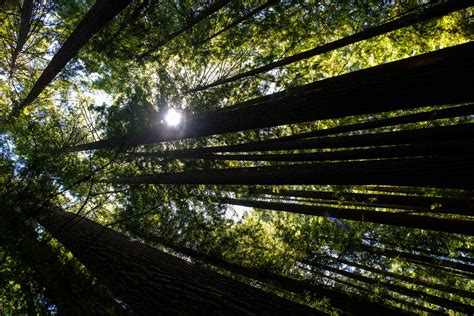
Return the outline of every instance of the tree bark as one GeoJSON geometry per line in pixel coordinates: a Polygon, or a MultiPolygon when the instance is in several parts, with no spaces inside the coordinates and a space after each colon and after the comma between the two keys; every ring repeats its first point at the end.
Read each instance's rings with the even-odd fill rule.
{"type": "Polygon", "coordinates": [[[347,162],[341,162],[283,165],[264,167],[236,168],[226,169],[214,169],[199,171],[192,171],[176,173],[166,173],[133,177],[126,177],[109,180],[104,182],[119,184],[231,184],[252,185],[256,184],[267,185],[294,184],[339,184],[343,185],[358,184],[373,184],[396,185],[461,188],[470,189],[474,187],[474,160],[471,154],[463,156],[455,156],[428,158],[408,158],[347,162]]]}
{"type": "Polygon", "coordinates": [[[256,314],[269,315],[278,314],[301,315],[311,315],[316,313],[308,307],[297,304],[242,283],[190,264],[181,259],[152,248],[138,242],[132,242],[122,235],[85,218],[66,212],[59,212],[50,214],[39,222],[49,231],[69,250],[100,280],[107,285],[137,313],[145,315],[168,314],[218,315],[227,314],[256,314]]]}
{"type": "Polygon", "coordinates": [[[87,13],[59,50],[54,56],[46,68],[35,83],[27,96],[14,110],[14,115],[18,115],[24,107],[34,101],[45,88],[56,76],[63,68],[78,52],[82,47],[88,43],[90,39],[104,27],[129,4],[132,0],[98,0],[87,13]]]}
{"type": "Polygon", "coordinates": [[[474,43],[465,44],[343,75],[323,80],[275,94],[251,100],[225,109],[194,116],[182,123],[181,127],[171,129],[161,124],[146,132],[115,137],[77,146],[70,150],[75,151],[114,148],[124,148],[159,142],[221,134],[267,127],[354,115],[444,104],[457,104],[474,100],[473,79],[463,75],[474,71],[474,43]]]}
{"type": "MultiPolygon", "coordinates": [[[[462,124],[438,127],[426,128],[388,132],[372,133],[359,135],[343,136],[338,136],[315,138],[277,141],[253,143],[246,143],[233,145],[206,147],[195,149],[169,151],[164,153],[172,157],[196,154],[222,152],[273,151],[305,149],[338,148],[397,145],[404,144],[415,144],[433,143],[447,141],[468,141],[474,138],[474,123],[462,124]]],[[[424,149],[418,149],[429,152],[430,148],[428,144],[424,149]]],[[[449,147],[444,151],[449,153],[449,147]]]]}
{"type": "Polygon", "coordinates": [[[398,212],[384,212],[350,208],[343,208],[324,206],[305,205],[293,203],[268,202],[251,200],[241,200],[228,198],[224,198],[220,201],[229,204],[257,208],[319,216],[336,218],[397,226],[423,229],[427,230],[447,232],[468,235],[474,235],[474,221],[470,220],[463,220],[425,216],[405,214],[398,212]]]}
{"type": "Polygon", "coordinates": [[[244,78],[252,76],[305,59],[312,57],[352,44],[365,40],[415,24],[421,22],[429,20],[446,15],[452,12],[464,9],[473,5],[469,0],[452,0],[418,10],[413,13],[404,15],[400,18],[375,27],[371,27],[365,30],[346,37],[300,53],[284,58],[266,65],[245,72],[231,77],[218,80],[213,83],[193,89],[192,92],[201,91],[219,85],[235,81],[244,78]]]}
{"type": "MultiPolygon", "coordinates": [[[[454,152],[458,154],[474,154],[474,137],[473,139],[452,141],[437,142],[433,142],[421,144],[403,144],[395,146],[391,146],[377,147],[365,149],[355,149],[310,153],[282,154],[220,154],[203,152],[199,149],[186,151],[154,152],[149,152],[129,153],[127,157],[129,159],[136,157],[178,159],[199,159],[212,160],[235,161],[284,161],[288,162],[307,161],[324,161],[347,160],[376,159],[374,158],[399,158],[429,156],[441,156],[450,155],[454,152]]],[[[201,148],[205,151],[210,148],[201,148]]],[[[340,146],[345,146],[341,143],[340,146]]]]}
{"type": "Polygon", "coordinates": [[[403,314],[402,310],[392,308],[384,306],[376,302],[372,302],[362,297],[354,297],[332,288],[286,277],[266,270],[242,266],[234,263],[229,262],[217,256],[197,251],[189,248],[176,245],[148,233],[134,231],[138,236],[157,243],[197,260],[219,267],[231,272],[265,283],[270,284],[288,291],[305,295],[309,292],[319,299],[329,298],[331,305],[346,312],[357,314],[363,314],[370,309],[373,313],[387,315],[392,315],[403,314]]]}
{"type": "Polygon", "coordinates": [[[260,189],[249,189],[249,194],[260,194],[276,196],[299,197],[327,200],[335,200],[335,202],[347,202],[349,205],[351,201],[365,202],[369,205],[377,206],[382,205],[391,205],[393,209],[397,206],[401,208],[412,208],[424,209],[427,211],[437,212],[442,211],[468,215],[474,215],[474,199],[463,199],[443,197],[430,197],[420,196],[398,195],[359,193],[338,192],[316,191],[290,190],[279,190],[275,192],[271,189],[260,189]]]}

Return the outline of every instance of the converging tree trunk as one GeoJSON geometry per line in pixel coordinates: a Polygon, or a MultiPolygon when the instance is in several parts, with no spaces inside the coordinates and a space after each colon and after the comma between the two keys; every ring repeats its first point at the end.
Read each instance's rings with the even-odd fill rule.
{"type": "Polygon", "coordinates": [[[423,158],[406,158],[347,162],[327,162],[308,164],[295,164],[259,167],[201,170],[176,173],[167,173],[118,178],[109,180],[104,182],[119,184],[229,184],[254,185],[256,184],[267,185],[294,184],[334,184],[338,185],[373,184],[419,186],[447,188],[474,188],[474,160],[471,154],[462,156],[433,157],[423,158]]]}
{"type": "Polygon", "coordinates": [[[139,242],[134,242],[114,231],[85,218],[66,212],[56,212],[39,221],[49,231],[89,269],[97,278],[107,285],[137,313],[145,315],[160,314],[191,314],[195,315],[226,314],[256,314],[273,315],[277,314],[300,315],[313,315],[315,311],[245,284],[193,265],[178,258],[147,246],[139,242]]]}
{"type": "Polygon", "coordinates": [[[74,147],[73,151],[114,148],[124,148],[165,141],[198,137],[297,123],[362,114],[436,105],[457,104],[474,100],[473,79],[463,75],[474,71],[474,42],[461,45],[362,70],[323,80],[275,94],[255,99],[216,111],[194,116],[183,122],[180,128],[171,129],[163,125],[159,125],[145,132],[116,137],[74,147]]]}
{"type": "Polygon", "coordinates": [[[15,48],[13,52],[10,67],[10,75],[13,75],[17,58],[21,52],[28,38],[28,34],[30,30],[31,19],[33,10],[33,6],[34,0],[24,0],[23,3],[21,13],[21,17],[19,29],[15,48]]]}

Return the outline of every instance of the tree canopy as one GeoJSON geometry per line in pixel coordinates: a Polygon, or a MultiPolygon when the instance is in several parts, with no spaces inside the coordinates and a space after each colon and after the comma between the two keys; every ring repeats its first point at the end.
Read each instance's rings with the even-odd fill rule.
{"type": "Polygon", "coordinates": [[[0,294],[0,314],[132,315],[167,314],[368,314],[470,314],[474,313],[474,45],[473,2],[468,0],[401,0],[393,1],[235,0],[156,1],[148,0],[0,0],[0,294]]]}

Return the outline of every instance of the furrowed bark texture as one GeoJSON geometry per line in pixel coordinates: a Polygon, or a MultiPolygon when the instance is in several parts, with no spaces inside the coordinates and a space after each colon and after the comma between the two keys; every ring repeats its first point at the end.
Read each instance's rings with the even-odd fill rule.
{"type": "Polygon", "coordinates": [[[273,285],[291,292],[302,294],[310,293],[320,300],[326,298],[330,300],[331,305],[344,311],[356,314],[364,314],[368,309],[374,313],[386,315],[398,315],[403,314],[403,310],[387,307],[375,302],[370,301],[362,297],[354,297],[338,290],[322,285],[312,284],[307,282],[286,277],[266,270],[238,265],[227,261],[217,256],[197,251],[197,250],[175,245],[165,241],[151,234],[144,232],[135,232],[139,236],[163,245],[196,260],[204,262],[261,282],[273,285]]]}
{"type": "Polygon", "coordinates": [[[124,148],[165,141],[199,137],[268,127],[286,124],[297,123],[362,114],[445,104],[457,104],[474,100],[474,79],[464,74],[474,72],[474,43],[468,43],[426,54],[331,78],[239,104],[222,110],[208,113],[185,120],[180,128],[170,129],[162,125],[148,131],[99,141],[74,147],[72,151],[113,148],[115,147],[124,148]]]}
{"type": "Polygon", "coordinates": [[[95,276],[105,284],[130,306],[134,312],[144,315],[170,314],[207,315],[243,315],[250,314],[273,315],[277,314],[300,315],[312,315],[317,313],[308,307],[297,304],[245,284],[190,264],[181,259],[152,248],[138,242],[132,242],[122,235],[85,218],[66,212],[56,212],[39,221],[49,231],[89,269],[95,276]]]}

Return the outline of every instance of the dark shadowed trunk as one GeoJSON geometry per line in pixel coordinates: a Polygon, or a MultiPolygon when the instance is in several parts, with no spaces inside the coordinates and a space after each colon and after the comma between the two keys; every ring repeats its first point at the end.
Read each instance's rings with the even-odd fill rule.
{"type": "Polygon", "coordinates": [[[442,16],[458,10],[464,9],[473,5],[472,1],[466,0],[452,0],[418,10],[414,13],[407,14],[400,18],[378,26],[372,27],[360,32],[303,52],[279,60],[258,68],[227,78],[218,80],[214,83],[193,89],[192,91],[201,91],[219,85],[235,81],[239,79],[255,75],[305,59],[331,51],[348,45],[372,38],[410,25],[442,16]]]}
{"type": "Polygon", "coordinates": [[[79,50],[96,34],[104,27],[132,1],[130,0],[98,0],[88,12],[51,60],[26,97],[15,109],[15,114],[19,113],[21,109],[32,102],[56,76],[71,59],[75,57],[79,50]]]}
{"type": "Polygon", "coordinates": [[[388,315],[394,315],[403,313],[403,311],[390,308],[375,302],[372,302],[362,297],[354,297],[326,286],[313,284],[303,281],[290,278],[262,269],[247,267],[229,262],[221,258],[217,255],[213,255],[201,252],[185,247],[176,245],[161,239],[151,234],[134,230],[134,233],[141,237],[165,246],[178,252],[190,257],[195,260],[201,261],[258,281],[272,285],[288,291],[305,295],[310,292],[315,299],[322,299],[326,298],[330,300],[331,305],[346,312],[357,314],[364,314],[368,309],[374,313],[388,315]]]}
{"type": "MultiPolygon", "coordinates": [[[[247,143],[233,145],[206,147],[196,149],[180,150],[176,150],[163,153],[172,158],[187,155],[217,152],[235,152],[258,151],[272,151],[306,149],[340,148],[395,145],[406,144],[417,144],[430,143],[418,147],[409,147],[408,150],[424,152],[428,154],[435,151],[436,145],[440,146],[437,152],[444,152],[446,154],[453,154],[452,149],[449,145],[442,150],[440,144],[433,143],[448,141],[471,141],[474,137],[474,124],[468,123],[455,125],[388,132],[372,133],[359,135],[345,136],[336,136],[316,138],[277,141],[273,140],[269,142],[247,143]]],[[[395,148],[386,153],[387,149],[369,149],[372,150],[378,150],[386,154],[390,154],[395,155],[395,148]]],[[[365,153],[369,158],[371,152],[366,150],[365,153]]],[[[343,154],[331,153],[333,155],[345,156],[343,154]]],[[[400,147],[400,152],[403,153],[403,147],[400,147]]],[[[364,156],[359,151],[358,155],[364,156]]]]}
{"type": "MultiPolygon", "coordinates": [[[[434,156],[439,156],[452,155],[452,153],[463,154],[474,154],[474,137],[473,139],[441,142],[433,142],[422,144],[405,144],[364,149],[354,149],[322,152],[310,153],[282,154],[222,154],[202,152],[198,149],[186,151],[187,150],[164,152],[149,152],[129,153],[127,159],[133,159],[137,157],[157,158],[180,159],[195,159],[216,160],[239,161],[285,161],[289,162],[294,161],[320,161],[343,160],[353,160],[383,158],[434,156]]],[[[214,147],[202,148],[204,152],[214,147]]]]}
{"type": "Polygon", "coordinates": [[[192,171],[177,173],[167,173],[112,179],[105,182],[119,184],[244,184],[251,185],[255,184],[268,185],[291,184],[338,184],[342,185],[357,184],[375,184],[459,188],[474,188],[474,158],[470,155],[430,158],[408,158],[347,162],[327,162],[308,164],[298,164],[263,167],[236,168],[226,169],[214,169],[199,171],[192,171]]]}
{"type": "Polygon", "coordinates": [[[192,117],[182,123],[181,127],[172,130],[164,125],[159,125],[146,132],[117,137],[77,146],[71,150],[79,151],[83,150],[128,147],[179,139],[192,138],[281,125],[362,114],[412,108],[426,106],[469,102],[474,99],[473,80],[463,74],[474,71],[474,42],[437,51],[323,80],[238,104],[234,106],[192,117]]]}
{"type": "Polygon", "coordinates": [[[257,314],[268,315],[283,314],[308,315],[316,313],[309,308],[289,301],[258,289],[191,264],[174,256],[167,254],[138,242],[132,242],[122,235],[83,217],[78,217],[71,213],[57,211],[39,222],[48,230],[90,270],[97,278],[107,285],[137,313],[146,315],[159,314],[201,315],[220,314],[257,314]]]}
{"type": "Polygon", "coordinates": [[[420,209],[433,212],[441,212],[474,215],[474,199],[463,199],[451,198],[402,195],[375,194],[363,193],[336,192],[318,191],[288,190],[279,190],[252,188],[247,191],[251,194],[261,194],[274,196],[291,197],[299,197],[340,202],[349,204],[353,201],[360,202],[364,202],[368,205],[380,206],[383,205],[391,206],[391,208],[409,208],[420,209]]]}

